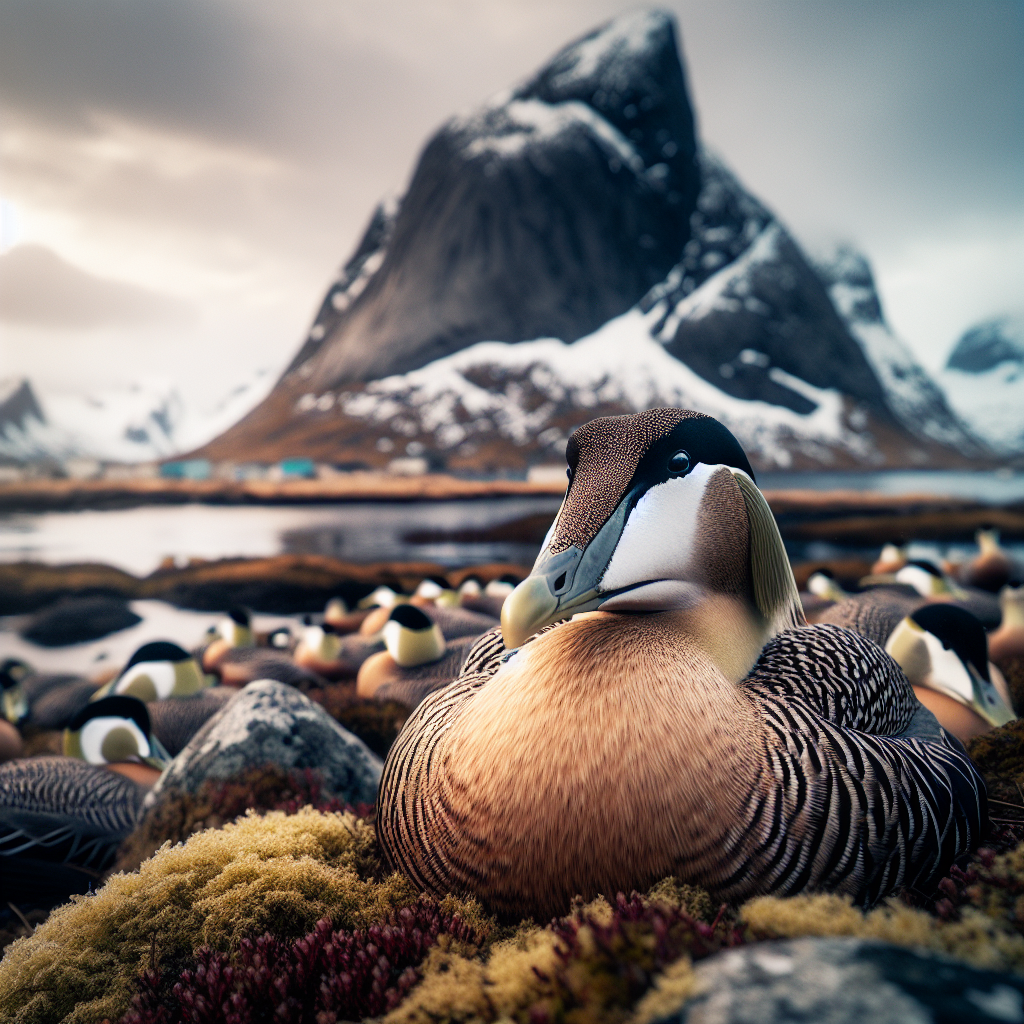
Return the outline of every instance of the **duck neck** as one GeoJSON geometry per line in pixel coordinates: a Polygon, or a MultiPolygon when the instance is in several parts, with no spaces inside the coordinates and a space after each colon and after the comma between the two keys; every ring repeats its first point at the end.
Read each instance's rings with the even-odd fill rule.
{"type": "Polygon", "coordinates": [[[1000,600],[1002,614],[1001,629],[1024,628],[1024,588],[1012,591],[1004,591],[1000,600]]]}
{"type": "Polygon", "coordinates": [[[736,684],[750,672],[770,636],[768,625],[752,604],[741,597],[716,593],[707,593],[699,602],[689,608],[672,610],[661,613],[664,627],[673,631],[708,655],[725,678],[736,684]]]}

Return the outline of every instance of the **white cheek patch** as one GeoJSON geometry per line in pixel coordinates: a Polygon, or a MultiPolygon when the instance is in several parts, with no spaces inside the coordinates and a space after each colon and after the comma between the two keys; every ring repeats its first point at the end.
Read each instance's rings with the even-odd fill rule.
{"type": "Polygon", "coordinates": [[[699,512],[709,480],[718,467],[699,464],[686,477],[670,479],[649,489],[630,514],[599,588],[603,592],[615,590],[645,581],[666,580],[686,580],[689,575],[699,512]]]}
{"type": "Polygon", "coordinates": [[[134,679],[138,676],[145,675],[151,679],[156,690],[158,699],[165,699],[171,696],[176,680],[174,665],[167,662],[138,662],[118,680],[113,693],[122,694],[126,692],[134,679]]]}
{"type": "Polygon", "coordinates": [[[91,719],[84,724],[79,734],[81,747],[84,759],[90,763],[100,765],[108,763],[102,752],[103,741],[113,728],[126,728],[135,737],[140,757],[150,757],[150,747],[145,735],[133,720],[111,716],[104,716],[91,719]]]}

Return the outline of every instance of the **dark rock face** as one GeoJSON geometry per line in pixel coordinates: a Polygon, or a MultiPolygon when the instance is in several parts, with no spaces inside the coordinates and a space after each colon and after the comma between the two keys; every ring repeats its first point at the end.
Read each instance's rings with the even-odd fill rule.
{"type": "Polygon", "coordinates": [[[841,246],[830,261],[816,265],[815,272],[827,288],[830,299],[882,385],[888,406],[903,427],[920,439],[948,445],[965,454],[986,455],[985,446],[951,408],[944,394],[898,336],[893,333],[886,321],[870,265],[864,256],[847,246],[841,246]]]}
{"type": "Polygon", "coordinates": [[[835,388],[881,413],[887,412],[884,390],[835,309],[822,282],[786,231],[715,158],[702,155],[703,186],[694,220],[694,235],[675,274],[643,303],[662,314],[652,330],[668,351],[721,390],[741,399],[766,401],[805,414],[812,412],[816,403],[778,377],[778,369],[820,388],[835,388]],[[705,292],[687,301],[703,285],[705,292]]]}
{"type": "Polygon", "coordinates": [[[851,939],[804,938],[798,940],[760,943],[723,952],[698,963],[694,969],[706,990],[688,1003],[671,1020],[686,1024],[862,1024],[986,1024],[990,1022],[1024,1021],[1024,980],[1016,975],[983,970],[880,942],[851,939]]]}
{"type": "Polygon", "coordinates": [[[20,380],[6,385],[0,382],[0,435],[5,434],[8,428],[24,430],[27,420],[34,419],[40,423],[46,422],[44,413],[28,381],[20,380]]]}
{"type": "Polygon", "coordinates": [[[982,373],[1008,361],[1024,364],[1024,345],[1007,330],[1009,320],[1001,318],[983,323],[969,330],[961,337],[948,359],[946,368],[971,373],[982,373]]]}
{"type": "Polygon", "coordinates": [[[195,793],[206,779],[228,779],[254,767],[273,763],[284,770],[313,768],[322,775],[325,792],[351,803],[371,803],[375,800],[383,763],[363,742],[336,723],[323,709],[287,684],[266,680],[250,684],[213,717],[193,736],[165,771],[147,798],[147,807],[168,789],[195,793]]]}
{"type": "Polygon", "coordinates": [[[55,647],[90,641],[130,627],[140,622],[141,618],[129,609],[125,602],[114,598],[97,596],[65,599],[36,614],[24,628],[21,634],[25,639],[42,646],[55,647]]]}
{"type": "Polygon", "coordinates": [[[383,211],[376,212],[362,244],[331,293],[295,365],[307,359],[309,387],[325,388],[409,371],[481,340],[519,341],[548,336],[574,341],[632,306],[673,267],[686,241],[698,184],[692,117],[670,15],[654,12],[623,17],[565,49],[505,103],[449,123],[428,143],[392,225],[383,211]]]}

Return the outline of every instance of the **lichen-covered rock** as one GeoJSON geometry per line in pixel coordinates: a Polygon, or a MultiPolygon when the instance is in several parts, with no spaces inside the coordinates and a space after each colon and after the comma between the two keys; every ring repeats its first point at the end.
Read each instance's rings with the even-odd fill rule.
{"type": "Polygon", "coordinates": [[[882,943],[856,939],[808,938],[790,941],[759,943],[725,951],[694,965],[698,993],[673,1014],[659,1019],[687,1024],[804,1024],[903,1024],[1024,1022],[1024,978],[1012,974],[979,970],[966,965],[882,943]]]}
{"type": "Polygon", "coordinates": [[[362,741],[339,725],[319,706],[293,688],[277,681],[263,680],[251,684],[203,726],[170,764],[147,798],[147,806],[152,806],[163,793],[172,790],[195,794],[207,779],[227,779],[241,774],[248,769],[270,764],[286,769],[313,769],[319,772],[326,792],[351,804],[375,802],[383,763],[362,741]]]}

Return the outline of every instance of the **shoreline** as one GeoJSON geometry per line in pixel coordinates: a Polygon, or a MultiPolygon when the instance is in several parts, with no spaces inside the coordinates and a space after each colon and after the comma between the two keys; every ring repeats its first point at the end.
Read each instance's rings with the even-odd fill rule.
{"type": "Polygon", "coordinates": [[[499,499],[509,497],[560,495],[564,490],[564,482],[531,482],[523,480],[468,480],[441,474],[404,476],[365,472],[324,479],[274,481],[256,480],[249,481],[146,479],[121,481],[99,480],[60,480],[46,479],[0,484],[0,514],[23,512],[46,512],[123,509],[152,505],[208,504],[213,505],[287,505],[499,499]]]}

